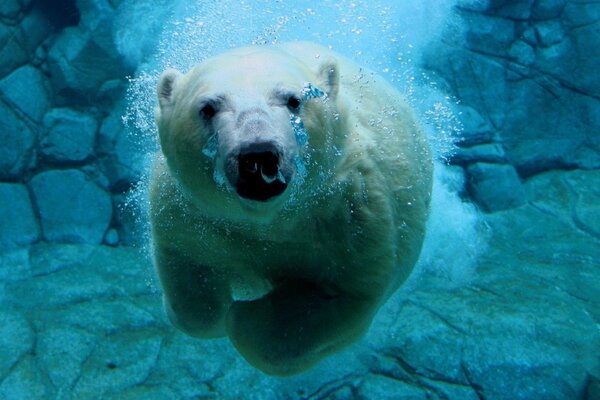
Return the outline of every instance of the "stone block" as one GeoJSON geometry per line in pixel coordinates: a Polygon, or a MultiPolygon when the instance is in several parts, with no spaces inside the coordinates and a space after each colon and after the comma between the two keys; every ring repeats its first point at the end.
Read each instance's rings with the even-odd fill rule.
{"type": "Polygon", "coordinates": [[[32,131],[12,109],[0,101],[0,179],[7,180],[13,180],[19,178],[35,160],[35,152],[36,136],[32,131]]]}
{"type": "Polygon", "coordinates": [[[496,143],[490,143],[488,144],[483,144],[465,148],[459,148],[453,155],[451,160],[452,164],[463,165],[479,162],[496,163],[502,163],[506,161],[505,153],[501,145],[496,143]]]}
{"type": "Polygon", "coordinates": [[[0,78],[1,78],[9,74],[19,66],[25,64],[29,57],[20,39],[20,32],[18,27],[10,26],[0,23],[0,78]]]}
{"type": "Polygon", "coordinates": [[[565,86],[570,87],[572,90],[581,92],[585,95],[594,97],[597,102],[600,97],[600,74],[597,73],[598,65],[600,65],[600,54],[597,50],[600,46],[600,33],[599,35],[600,23],[600,4],[597,4],[598,12],[598,16],[595,22],[587,26],[577,28],[572,30],[568,40],[572,43],[572,50],[563,61],[568,67],[560,70],[566,72],[560,77],[567,82],[565,86]]]}
{"type": "Polygon", "coordinates": [[[46,114],[43,121],[46,129],[45,135],[41,138],[41,153],[49,160],[55,162],[80,162],[85,160],[92,154],[95,142],[97,127],[97,122],[92,116],[66,108],[58,108],[52,110],[46,114]]]}
{"type": "Polygon", "coordinates": [[[48,20],[47,16],[38,7],[33,7],[26,15],[19,25],[21,38],[23,46],[30,58],[34,55],[37,48],[46,40],[50,39],[54,35],[56,27],[48,20]]]}
{"type": "Polygon", "coordinates": [[[524,66],[531,66],[535,62],[536,58],[536,54],[534,49],[531,45],[526,42],[521,40],[516,40],[511,46],[507,54],[518,63],[524,66]]]}
{"type": "Polygon", "coordinates": [[[598,155],[594,150],[594,134],[600,127],[600,114],[597,100],[590,96],[584,96],[561,86],[559,82],[539,78],[535,80],[525,80],[511,84],[511,100],[500,106],[512,111],[501,133],[502,141],[508,158],[517,169],[522,177],[526,177],[549,169],[593,166],[599,163],[598,155]]]}
{"type": "Polygon", "coordinates": [[[0,4],[0,21],[9,24],[16,24],[22,19],[26,12],[32,0],[3,0],[0,4]]]}
{"type": "Polygon", "coordinates": [[[122,62],[115,51],[108,50],[96,42],[94,32],[84,31],[79,27],[68,27],[61,32],[52,46],[49,50],[48,57],[49,70],[52,76],[51,82],[56,91],[62,95],[79,94],[88,100],[95,99],[96,93],[103,83],[116,77],[124,77],[128,71],[123,68],[122,62]]]}
{"type": "Polygon", "coordinates": [[[471,195],[478,204],[486,211],[490,212],[503,210],[516,207],[525,203],[527,199],[526,193],[521,181],[516,171],[512,165],[504,164],[476,163],[471,165],[467,168],[468,186],[471,195]]]}
{"type": "Polygon", "coordinates": [[[458,145],[462,147],[472,146],[478,144],[491,142],[495,136],[491,125],[473,108],[462,104],[456,107],[456,113],[463,126],[462,132],[458,139],[458,145]]]}
{"type": "Polygon", "coordinates": [[[445,75],[451,75],[451,80],[454,84],[454,90],[459,98],[464,104],[474,106],[484,119],[488,121],[496,129],[502,127],[507,117],[505,108],[503,106],[507,101],[510,95],[509,87],[506,81],[506,71],[503,65],[490,57],[468,51],[459,51],[450,55],[448,59],[449,65],[445,75]]]}
{"type": "Polygon", "coordinates": [[[498,18],[489,15],[471,14],[465,17],[469,24],[469,28],[466,35],[469,48],[488,54],[499,55],[503,55],[515,39],[516,33],[516,28],[514,20],[503,18],[498,18]]]}
{"type": "Polygon", "coordinates": [[[559,43],[565,39],[565,33],[563,29],[560,21],[556,20],[551,20],[538,23],[535,27],[535,32],[538,39],[539,44],[544,47],[549,47],[559,43]]]}
{"type": "Polygon", "coordinates": [[[115,11],[113,7],[113,0],[75,0],[81,17],[80,25],[87,31],[96,32],[113,19],[115,11]]]}
{"type": "Polygon", "coordinates": [[[25,185],[20,184],[0,183],[0,222],[0,249],[4,249],[31,244],[39,239],[40,234],[40,230],[37,219],[33,210],[31,201],[25,185]]]}
{"type": "Polygon", "coordinates": [[[536,46],[538,42],[535,31],[534,26],[531,26],[522,31],[521,36],[518,38],[531,46],[536,46]]]}
{"type": "Polygon", "coordinates": [[[104,243],[110,246],[116,246],[118,245],[120,240],[119,235],[117,230],[113,228],[111,228],[106,234],[104,238],[104,243]]]}
{"type": "Polygon", "coordinates": [[[489,5],[488,12],[508,19],[523,21],[530,18],[532,5],[535,0],[521,0],[517,1],[511,0],[488,0],[489,5]]]}
{"type": "Polygon", "coordinates": [[[568,28],[573,28],[596,24],[600,17],[600,6],[597,2],[581,1],[568,1],[565,6],[562,16],[562,20],[568,28]]]}
{"type": "Polygon", "coordinates": [[[110,224],[112,216],[112,206],[109,194],[87,178],[85,174],[78,170],[72,169],[70,170],[52,170],[40,173],[33,178],[30,183],[34,199],[39,211],[43,235],[46,240],[56,242],[89,243],[101,243],[110,224]]]}
{"type": "Polygon", "coordinates": [[[0,83],[0,92],[6,101],[14,106],[35,123],[40,123],[50,104],[50,93],[46,85],[46,80],[40,71],[36,68],[30,65],[26,65],[16,70],[6,77],[0,83]]]}
{"type": "Polygon", "coordinates": [[[536,20],[546,20],[558,18],[562,13],[567,3],[567,0],[536,0],[533,6],[532,11],[532,18],[536,20]]]}

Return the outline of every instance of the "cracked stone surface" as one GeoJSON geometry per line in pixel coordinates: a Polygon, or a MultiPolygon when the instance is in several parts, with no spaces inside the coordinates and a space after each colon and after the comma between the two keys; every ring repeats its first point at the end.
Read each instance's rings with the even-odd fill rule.
{"type": "Polygon", "coordinates": [[[367,336],[349,349],[328,359],[306,374],[284,379],[269,377],[247,365],[226,339],[203,341],[190,338],[175,330],[166,320],[154,271],[144,250],[81,244],[40,244],[3,251],[0,256],[0,399],[87,399],[108,398],[131,399],[499,399],[599,399],[600,389],[600,220],[600,171],[565,171],[540,174],[524,182],[532,200],[520,207],[484,216],[491,232],[488,251],[478,259],[478,267],[470,282],[451,288],[440,279],[422,274],[393,297],[378,314],[367,336]]]}
{"type": "Polygon", "coordinates": [[[600,137],[597,133],[600,127],[600,75],[595,72],[600,62],[600,53],[594,51],[600,43],[600,3],[596,1],[566,0],[496,0],[489,2],[460,1],[455,9],[462,23],[462,30],[449,31],[438,41],[432,43],[424,58],[424,67],[434,73],[441,86],[459,99],[463,107],[471,108],[469,113],[464,113],[466,136],[474,139],[460,145],[468,147],[474,144],[494,143],[502,146],[507,161],[515,167],[521,176],[528,177],[550,169],[565,168],[595,169],[600,167],[600,137]],[[474,111],[480,115],[477,119],[490,126],[491,134],[485,135],[470,130],[469,121],[474,111]]]}

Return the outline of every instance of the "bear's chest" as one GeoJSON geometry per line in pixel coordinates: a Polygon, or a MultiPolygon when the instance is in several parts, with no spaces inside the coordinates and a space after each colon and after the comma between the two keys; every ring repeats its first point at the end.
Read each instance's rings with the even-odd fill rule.
{"type": "Polygon", "coordinates": [[[199,262],[212,267],[224,268],[239,275],[251,273],[260,276],[295,275],[317,276],[327,272],[331,268],[335,268],[337,263],[344,258],[343,254],[348,252],[346,233],[349,230],[341,228],[339,223],[335,224],[318,218],[310,218],[299,224],[283,226],[277,224],[267,225],[223,226],[213,232],[210,239],[205,238],[205,250],[199,254],[203,259],[199,262]]]}

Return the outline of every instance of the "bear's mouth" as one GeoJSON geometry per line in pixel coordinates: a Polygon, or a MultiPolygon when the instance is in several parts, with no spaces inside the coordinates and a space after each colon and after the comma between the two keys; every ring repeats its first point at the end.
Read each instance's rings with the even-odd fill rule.
{"type": "Polygon", "coordinates": [[[287,181],[281,172],[280,163],[280,157],[278,152],[272,149],[266,149],[262,151],[254,151],[240,152],[237,158],[238,168],[238,174],[237,181],[235,185],[236,191],[240,197],[251,200],[265,202],[282,194],[287,189],[287,181]]]}

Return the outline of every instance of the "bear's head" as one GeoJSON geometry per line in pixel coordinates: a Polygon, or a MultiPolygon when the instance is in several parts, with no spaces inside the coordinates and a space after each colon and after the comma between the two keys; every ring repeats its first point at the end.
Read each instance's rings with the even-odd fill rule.
{"type": "Polygon", "coordinates": [[[316,170],[329,168],[330,158],[323,152],[334,147],[331,136],[338,118],[335,105],[339,82],[337,63],[333,59],[324,60],[318,68],[311,68],[301,60],[277,48],[269,47],[249,47],[228,52],[203,62],[184,74],[172,69],[165,71],[159,79],[157,117],[161,147],[171,172],[194,201],[204,209],[220,205],[248,210],[277,207],[283,204],[294,186],[319,182],[310,177],[316,170]],[[317,165],[321,168],[312,168],[308,165],[317,165]]]}

